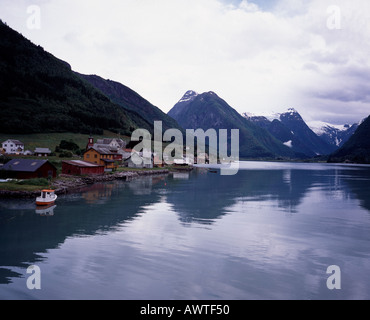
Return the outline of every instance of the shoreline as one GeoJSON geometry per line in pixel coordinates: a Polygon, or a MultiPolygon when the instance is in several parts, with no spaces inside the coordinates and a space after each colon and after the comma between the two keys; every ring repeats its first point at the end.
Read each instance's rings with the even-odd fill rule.
{"type": "MultiPolygon", "coordinates": [[[[161,175],[169,174],[171,170],[165,169],[161,170],[152,170],[134,171],[118,172],[111,174],[107,174],[96,176],[76,176],[60,174],[56,180],[52,182],[51,187],[57,195],[72,193],[76,191],[81,188],[97,183],[113,181],[118,180],[130,181],[136,178],[144,176],[161,175]]],[[[40,195],[41,189],[38,191],[18,191],[0,190],[0,199],[23,199],[32,198],[36,197],[40,195]]]]}

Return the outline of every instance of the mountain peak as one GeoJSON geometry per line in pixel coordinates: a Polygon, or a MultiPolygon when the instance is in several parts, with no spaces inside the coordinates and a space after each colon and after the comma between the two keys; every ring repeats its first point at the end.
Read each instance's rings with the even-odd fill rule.
{"type": "Polygon", "coordinates": [[[299,114],[299,112],[294,108],[288,108],[287,113],[294,114],[299,114]]]}
{"type": "Polygon", "coordinates": [[[198,93],[192,90],[188,90],[184,95],[179,101],[179,103],[181,102],[185,102],[193,100],[197,95],[198,97],[198,93]]]}

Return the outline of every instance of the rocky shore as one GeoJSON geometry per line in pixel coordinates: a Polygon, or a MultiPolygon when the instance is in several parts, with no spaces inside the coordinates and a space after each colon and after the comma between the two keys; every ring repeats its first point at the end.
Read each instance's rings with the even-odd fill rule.
{"type": "MultiPolygon", "coordinates": [[[[161,175],[168,174],[169,170],[166,169],[162,170],[150,170],[136,171],[118,172],[110,174],[106,174],[98,176],[71,176],[62,174],[53,182],[51,186],[57,195],[70,193],[79,189],[96,183],[107,182],[116,180],[120,180],[129,181],[133,179],[138,178],[142,176],[157,175],[161,175]]],[[[0,190],[0,198],[33,198],[39,196],[40,192],[38,191],[33,192],[25,191],[14,191],[0,190]]]]}

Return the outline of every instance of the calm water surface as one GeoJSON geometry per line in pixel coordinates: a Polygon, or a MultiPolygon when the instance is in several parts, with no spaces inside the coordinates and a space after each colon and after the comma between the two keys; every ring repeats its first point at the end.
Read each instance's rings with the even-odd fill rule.
{"type": "Polygon", "coordinates": [[[236,176],[223,176],[198,169],[189,174],[180,173],[166,176],[145,177],[131,182],[117,182],[94,185],[77,193],[59,197],[54,210],[48,214],[36,212],[33,200],[0,200],[0,299],[243,299],[370,299],[370,167],[317,164],[260,163],[246,162],[236,176]],[[342,289],[331,291],[327,289],[327,268],[332,265],[341,267],[342,289]],[[26,284],[28,275],[26,270],[32,264],[41,268],[41,290],[28,290],[26,284]]]}

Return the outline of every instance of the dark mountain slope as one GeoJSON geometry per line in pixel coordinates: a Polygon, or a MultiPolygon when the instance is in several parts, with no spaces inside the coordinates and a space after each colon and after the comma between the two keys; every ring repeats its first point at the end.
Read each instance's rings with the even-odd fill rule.
{"type": "Polygon", "coordinates": [[[273,115],[270,119],[263,116],[254,116],[247,113],[243,114],[245,118],[268,131],[273,136],[284,144],[290,147],[294,153],[301,154],[301,157],[314,157],[318,155],[327,155],[334,151],[337,147],[327,143],[317,136],[316,133],[311,130],[298,112],[291,107],[287,112],[273,115]]]}
{"type": "Polygon", "coordinates": [[[342,148],[332,154],[329,158],[329,162],[341,162],[348,161],[358,163],[370,163],[370,115],[358,128],[348,141],[344,144],[342,148]]]}
{"type": "Polygon", "coordinates": [[[299,138],[303,142],[305,147],[311,150],[318,155],[327,155],[333,152],[337,147],[328,144],[317,136],[308,126],[297,111],[291,108],[287,112],[280,115],[280,119],[281,123],[291,130],[293,134],[299,138]]]}
{"type": "Polygon", "coordinates": [[[139,114],[149,123],[153,126],[155,121],[162,121],[164,131],[165,130],[173,128],[182,129],[175,120],[163,112],[157,107],[153,105],[131,89],[121,83],[109,80],[106,80],[96,75],[88,75],[78,74],[80,77],[88,82],[107,96],[115,103],[127,110],[139,114]]]}
{"type": "Polygon", "coordinates": [[[101,133],[105,129],[129,135],[135,128],[144,126],[150,128],[146,121],[137,114],[127,112],[117,105],[111,102],[107,97],[73,73],[69,64],[56,58],[41,47],[35,45],[18,33],[0,21],[0,117],[2,121],[0,132],[5,133],[31,133],[54,132],[101,133]]]}

